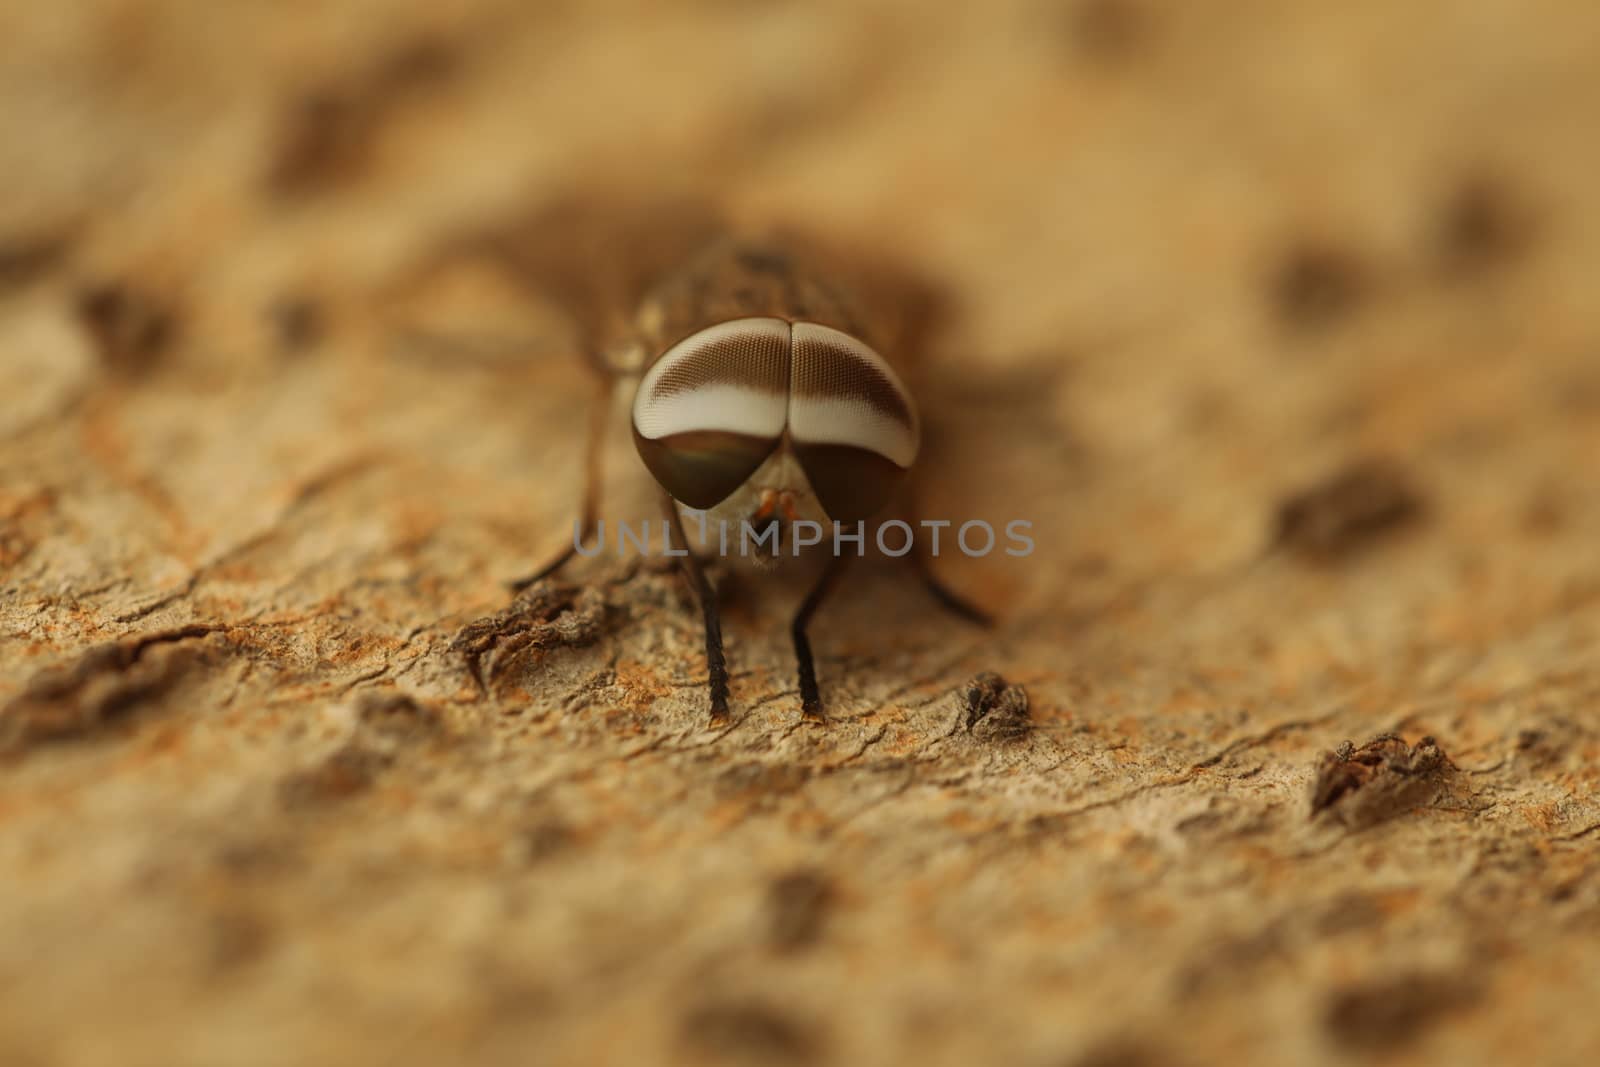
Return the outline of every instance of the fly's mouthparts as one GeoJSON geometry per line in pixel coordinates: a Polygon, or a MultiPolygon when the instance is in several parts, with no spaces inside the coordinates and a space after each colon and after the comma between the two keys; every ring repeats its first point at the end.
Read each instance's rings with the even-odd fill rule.
{"type": "Polygon", "coordinates": [[[781,545],[784,541],[785,525],[781,517],[773,515],[764,519],[752,519],[749,525],[754,532],[753,542],[760,548],[766,550],[765,554],[775,558],[781,553],[781,545]],[[769,548],[767,541],[769,537],[771,542],[769,548]]]}

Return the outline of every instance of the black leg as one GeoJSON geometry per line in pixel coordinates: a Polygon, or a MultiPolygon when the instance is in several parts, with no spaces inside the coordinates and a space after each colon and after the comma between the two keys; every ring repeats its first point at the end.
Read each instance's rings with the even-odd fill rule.
{"type": "Polygon", "coordinates": [[[820,722],[825,721],[813,656],[807,632],[811,619],[835,584],[850,557],[839,555],[831,558],[822,573],[794,616],[791,626],[791,633],[798,665],[798,675],[803,717],[809,721],[820,722]]]}
{"type": "Polygon", "coordinates": [[[943,583],[934,571],[929,557],[918,548],[911,555],[912,562],[925,588],[944,608],[964,620],[979,626],[987,627],[993,624],[992,616],[943,583]]]}
{"type": "MultiPolygon", "coordinates": [[[[939,578],[934,568],[933,557],[920,535],[912,538],[912,550],[907,557],[922,584],[944,609],[972,624],[987,627],[993,624],[992,617],[965,597],[948,586],[939,578]]],[[[918,495],[913,487],[907,499],[905,519],[915,531],[923,530],[918,495]]]]}
{"type": "Polygon", "coordinates": [[[705,631],[711,723],[720,724],[728,719],[729,679],[722,641],[719,608],[715,589],[707,578],[700,562],[693,552],[687,550],[688,542],[674,500],[669,496],[663,499],[677,545],[685,549],[685,554],[679,558],[684,574],[693,588],[702,610],[705,631]]]}
{"type": "MultiPolygon", "coordinates": [[[[597,523],[603,472],[602,452],[615,377],[609,376],[602,370],[591,412],[585,448],[584,483],[581,499],[578,538],[586,539],[593,534],[597,523]]],[[[507,583],[514,592],[520,592],[557,572],[577,555],[576,542],[569,544],[552,559],[531,574],[507,583]]]]}

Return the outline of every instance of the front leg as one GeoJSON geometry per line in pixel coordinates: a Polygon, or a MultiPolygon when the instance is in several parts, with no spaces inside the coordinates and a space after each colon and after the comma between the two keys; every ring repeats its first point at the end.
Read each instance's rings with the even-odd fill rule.
{"type": "Polygon", "coordinates": [[[811,619],[835,584],[850,557],[837,555],[830,558],[825,568],[792,619],[791,632],[798,665],[799,688],[802,702],[802,715],[805,720],[819,723],[825,721],[813,656],[807,631],[811,619]]]}
{"type": "MultiPolygon", "coordinates": [[[[946,585],[936,572],[933,553],[920,534],[924,528],[920,499],[914,488],[908,494],[904,518],[914,531],[908,560],[923,586],[945,610],[972,624],[987,628],[993,625],[993,617],[962,594],[946,585]]],[[[938,529],[933,538],[937,544],[938,529]]]]}
{"type": "Polygon", "coordinates": [[[934,569],[931,554],[923,548],[921,540],[917,539],[910,554],[910,560],[921,582],[928,591],[946,610],[968,622],[983,627],[993,626],[993,619],[990,614],[944,583],[934,569]]]}
{"type": "Polygon", "coordinates": [[[507,583],[512,592],[519,592],[551,576],[568,564],[578,554],[578,540],[589,538],[596,530],[603,484],[603,452],[615,387],[619,376],[590,355],[587,360],[597,372],[595,392],[591,405],[586,435],[579,517],[573,541],[533,573],[507,583]]]}
{"type": "Polygon", "coordinates": [[[722,640],[719,606],[715,589],[709,581],[699,560],[688,548],[688,542],[674,499],[664,495],[665,508],[678,544],[684,548],[684,555],[679,557],[681,566],[700,604],[704,621],[711,721],[713,725],[724,724],[728,718],[729,680],[722,640]]]}

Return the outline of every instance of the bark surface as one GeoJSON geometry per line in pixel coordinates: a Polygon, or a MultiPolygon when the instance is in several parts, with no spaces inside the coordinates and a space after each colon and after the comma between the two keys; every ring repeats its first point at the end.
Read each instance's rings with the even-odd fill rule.
{"type": "MultiPolygon", "coordinates": [[[[80,3],[0,7],[0,831],[0,1064],[833,1063],[1600,1062],[1600,300],[1600,10],[1580,0],[984,3],[631,5],[80,3]],[[592,386],[573,323],[606,297],[582,270],[534,293],[528,261],[456,251],[551,247],[536,219],[575,184],[598,196],[708,186],[735,215],[791,220],[917,265],[957,296],[926,365],[928,515],[1034,523],[1031,557],[940,555],[940,575],[999,616],[988,632],[941,612],[904,567],[856,570],[812,630],[830,725],[801,723],[786,621],[798,588],[727,583],[732,723],[708,729],[700,623],[678,575],[658,561],[586,560],[515,597],[507,589],[571,538],[592,386]]],[[[604,516],[655,517],[623,427],[614,424],[604,516]]]]}

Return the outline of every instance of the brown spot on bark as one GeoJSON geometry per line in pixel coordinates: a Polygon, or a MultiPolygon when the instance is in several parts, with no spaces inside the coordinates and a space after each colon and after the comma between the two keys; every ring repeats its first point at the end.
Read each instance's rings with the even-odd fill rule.
{"type": "Polygon", "coordinates": [[[1174,1060],[1140,1039],[1123,1036],[1103,1039],[1080,1054],[1066,1061],[1068,1067],[1170,1067],[1174,1060]]]}
{"type": "Polygon", "coordinates": [[[1532,708],[1539,726],[1522,728],[1515,734],[1513,759],[1518,766],[1531,770],[1578,766],[1584,763],[1585,740],[1592,735],[1592,731],[1583,726],[1577,718],[1560,712],[1547,705],[1539,705],[1532,708]]]}
{"type": "Polygon", "coordinates": [[[559,818],[551,816],[539,819],[528,828],[522,838],[523,856],[529,863],[538,863],[570,850],[577,842],[577,833],[570,824],[559,818]]]}
{"type": "Polygon", "coordinates": [[[353,741],[342,746],[327,757],[311,766],[288,774],[279,782],[278,793],[281,803],[290,808],[313,807],[349,798],[368,790],[381,772],[393,762],[391,755],[353,741]]]}
{"type": "Polygon", "coordinates": [[[49,231],[0,236],[0,291],[25,284],[58,266],[65,258],[71,246],[71,239],[65,231],[49,231]]]}
{"type": "Polygon", "coordinates": [[[1373,893],[1349,889],[1327,902],[1315,919],[1313,925],[1316,932],[1324,936],[1336,936],[1373,927],[1382,923],[1386,916],[1379,898],[1373,893]]]}
{"type": "Polygon", "coordinates": [[[1141,0],[1074,0],[1068,11],[1068,32],[1070,44],[1076,53],[1090,60],[1106,64],[1123,63],[1137,56],[1147,43],[1151,26],[1151,13],[1141,0]]]}
{"type": "Polygon", "coordinates": [[[273,940],[273,927],[262,914],[236,907],[213,914],[209,926],[209,963],[217,971],[231,971],[254,962],[266,954],[273,940]]]}
{"type": "Polygon", "coordinates": [[[1269,300],[1278,318],[1286,327],[1306,331],[1325,329],[1347,318],[1360,308],[1369,291],[1367,271],[1351,253],[1333,245],[1305,244],[1291,249],[1273,270],[1268,287],[1269,300]]]}
{"type": "Polygon", "coordinates": [[[1175,976],[1175,987],[1180,997],[1191,998],[1241,984],[1247,977],[1257,974],[1269,962],[1286,957],[1290,951],[1286,936],[1279,924],[1270,923],[1262,928],[1245,933],[1222,935],[1208,941],[1190,961],[1178,970],[1175,976]]]}
{"type": "Polygon", "coordinates": [[[357,177],[370,163],[376,138],[396,109],[419,92],[434,89],[458,72],[462,66],[457,48],[452,43],[424,37],[401,45],[365,71],[325,80],[293,95],[284,107],[279,124],[278,142],[266,176],[266,186],[272,194],[288,197],[319,191],[357,177]]]}
{"type": "Polygon", "coordinates": [[[314,806],[351,797],[370,788],[381,774],[395,765],[407,751],[423,745],[438,745],[451,739],[441,714],[436,708],[396,689],[363,692],[354,703],[354,726],[347,740],[331,754],[309,766],[286,774],[279,782],[279,798],[288,807],[314,806]]]}
{"type": "Polygon", "coordinates": [[[1382,734],[1358,747],[1347,741],[1320,759],[1312,784],[1311,815],[1336,807],[1347,823],[1369,825],[1430,802],[1446,789],[1457,768],[1432,737],[1425,737],[1412,746],[1396,735],[1382,734]]]}
{"type": "Polygon", "coordinates": [[[813,1061],[820,1053],[820,1042],[812,1031],[766,1004],[752,1000],[736,1000],[706,1004],[689,1012],[683,1020],[681,1034],[685,1043],[700,1053],[735,1061],[800,1063],[813,1061]]]}
{"type": "Polygon", "coordinates": [[[277,195],[296,195],[343,180],[355,174],[365,162],[377,118],[369,102],[357,89],[331,84],[308,89],[294,97],[285,107],[280,122],[279,143],[266,181],[270,190],[277,195]]]}
{"type": "Polygon", "coordinates": [[[1520,203],[1504,183],[1491,175],[1479,174],[1467,177],[1445,201],[1436,224],[1435,247],[1441,270],[1448,274],[1459,275],[1475,274],[1508,264],[1526,251],[1533,239],[1534,224],[1528,209],[1520,203]]]}
{"type": "Polygon", "coordinates": [[[1031,729],[1027,692],[1022,686],[1008,683],[999,674],[985,671],[975,676],[965,687],[965,729],[978,740],[993,742],[1013,741],[1025,737],[1031,729]]]}
{"type": "Polygon", "coordinates": [[[244,838],[228,841],[217,848],[212,858],[215,869],[229,878],[245,882],[260,881],[288,874],[300,867],[302,858],[287,838],[244,838]]]}
{"type": "Polygon", "coordinates": [[[1344,988],[1333,993],[1326,1004],[1323,1016],[1324,1031],[1334,1043],[1352,1051],[1371,1052],[1396,1047],[1412,1041],[1443,1017],[1471,1006],[1481,995],[1477,986],[1457,976],[1441,974],[1411,973],[1344,988]]]}
{"type": "Polygon", "coordinates": [[[391,93],[431,88],[449,81],[459,75],[465,68],[465,54],[461,42],[437,36],[419,36],[403,42],[381,58],[372,78],[377,89],[391,93]]]}
{"type": "Polygon", "coordinates": [[[217,632],[221,627],[197,625],[169,631],[163,631],[93,647],[65,666],[36,674],[17,697],[0,709],[0,753],[25,749],[37,743],[84,738],[127,717],[136,707],[168,690],[206,653],[206,646],[195,640],[217,632]]]}
{"type": "Polygon", "coordinates": [[[730,765],[716,777],[715,788],[719,798],[726,799],[744,796],[756,798],[769,798],[795,792],[809,780],[811,773],[808,767],[786,763],[766,763],[758,761],[747,761],[730,765]]]}
{"type": "Polygon", "coordinates": [[[361,730],[366,734],[400,742],[435,739],[446,731],[441,713],[436,707],[422,702],[409,694],[395,690],[377,690],[363,693],[357,703],[357,715],[361,730]]]}
{"type": "Polygon", "coordinates": [[[835,893],[831,882],[822,872],[811,869],[799,869],[783,875],[773,881],[768,890],[768,906],[771,942],[779,951],[790,952],[808,947],[819,940],[826,917],[833,903],[835,893]]]}
{"type": "Polygon", "coordinates": [[[289,296],[274,304],[268,314],[280,347],[286,352],[300,353],[316,347],[322,341],[327,329],[324,308],[310,296],[289,296]]]}
{"type": "Polygon", "coordinates": [[[488,694],[503,662],[527,652],[560,647],[577,647],[592,643],[603,631],[610,607],[600,588],[560,585],[546,579],[520,592],[506,609],[462,627],[452,642],[451,649],[463,655],[480,690],[488,694]]]}
{"type": "Polygon", "coordinates": [[[177,330],[177,317],[173,306],[153,294],[126,283],[106,282],[87,285],[77,295],[75,305],[77,317],[89,334],[103,363],[112,372],[123,377],[137,377],[152,369],[172,342],[177,330]]]}
{"type": "Polygon", "coordinates": [[[1334,562],[1370,545],[1373,541],[1418,519],[1424,510],[1423,497],[1406,473],[1391,461],[1365,460],[1352,464],[1318,484],[1289,495],[1277,507],[1273,542],[1315,562],[1334,562]]]}
{"type": "Polygon", "coordinates": [[[41,489],[8,498],[0,492],[0,572],[13,567],[29,555],[49,530],[49,521],[54,515],[57,504],[57,492],[49,489],[41,489]]]}

